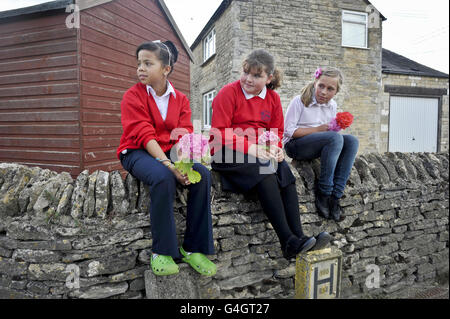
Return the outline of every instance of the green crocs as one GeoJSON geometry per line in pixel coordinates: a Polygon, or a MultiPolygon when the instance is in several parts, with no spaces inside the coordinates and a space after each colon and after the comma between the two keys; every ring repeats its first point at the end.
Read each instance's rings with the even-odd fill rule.
{"type": "Polygon", "coordinates": [[[207,276],[212,276],[216,274],[217,270],[217,269],[216,265],[207,258],[204,254],[200,253],[195,253],[187,254],[182,247],[180,247],[180,251],[183,256],[182,260],[187,263],[195,270],[201,274],[207,276]]]}
{"type": "Polygon", "coordinates": [[[177,264],[176,264],[171,256],[158,255],[156,258],[151,257],[151,267],[153,271],[154,274],[160,276],[164,276],[176,274],[179,272],[179,268],[177,264]]]}

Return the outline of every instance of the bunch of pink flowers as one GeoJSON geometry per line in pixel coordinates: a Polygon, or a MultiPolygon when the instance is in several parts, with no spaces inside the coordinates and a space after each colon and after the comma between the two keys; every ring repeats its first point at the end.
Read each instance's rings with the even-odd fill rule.
{"type": "MultiPolygon", "coordinates": [[[[266,147],[267,152],[268,151],[270,150],[270,146],[274,145],[277,146],[280,140],[279,136],[272,131],[266,131],[258,137],[258,144],[267,146],[266,147]]],[[[270,159],[271,165],[275,170],[276,171],[277,164],[276,160],[272,159],[270,159]]]]}
{"type": "Polygon", "coordinates": [[[258,144],[269,146],[272,145],[277,145],[279,141],[280,140],[278,135],[271,131],[266,131],[258,137],[258,144]]]}
{"type": "Polygon", "coordinates": [[[186,134],[179,140],[178,145],[179,143],[180,156],[182,160],[188,160],[192,161],[205,162],[209,156],[209,139],[202,134],[190,133],[191,134],[186,134]]]}
{"type": "Polygon", "coordinates": [[[209,164],[209,139],[201,134],[191,133],[190,134],[186,134],[179,140],[178,145],[178,153],[179,160],[174,163],[175,167],[183,174],[186,174],[190,182],[194,184],[199,182],[201,179],[201,175],[196,171],[192,169],[195,162],[199,162],[203,164],[209,164]]]}

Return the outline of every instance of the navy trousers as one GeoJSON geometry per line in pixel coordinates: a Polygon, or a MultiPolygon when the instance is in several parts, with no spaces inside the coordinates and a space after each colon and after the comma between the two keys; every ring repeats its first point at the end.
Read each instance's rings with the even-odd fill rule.
{"type": "MultiPolygon", "coordinates": [[[[148,186],[151,198],[150,209],[151,228],[153,243],[152,249],[153,253],[172,256],[174,258],[180,258],[176,233],[173,204],[176,193],[177,181],[175,176],[166,166],[155,159],[146,150],[141,149],[137,150],[128,150],[127,154],[121,156],[121,162],[124,169],[148,186]]],[[[201,182],[187,186],[188,190],[186,225],[183,247],[187,252],[199,252],[208,255],[214,254],[214,247],[212,231],[212,221],[210,204],[211,178],[210,171],[201,164],[195,163],[193,169],[201,173],[201,182]]]]}

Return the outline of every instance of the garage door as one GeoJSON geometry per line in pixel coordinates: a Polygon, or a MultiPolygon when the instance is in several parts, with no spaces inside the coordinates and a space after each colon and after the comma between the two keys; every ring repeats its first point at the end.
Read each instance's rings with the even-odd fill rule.
{"type": "Polygon", "coordinates": [[[393,96],[390,100],[389,146],[389,152],[436,152],[438,140],[438,110],[439,100],[436,98],[399,97],[393,96]]]}

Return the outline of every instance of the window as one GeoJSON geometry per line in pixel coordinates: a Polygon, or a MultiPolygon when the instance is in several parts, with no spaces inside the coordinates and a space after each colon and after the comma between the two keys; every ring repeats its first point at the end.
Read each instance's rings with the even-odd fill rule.
{"type": "Polygon", "coordinates": [[[212,102],[215,96],[216,92],[217,91],[213,90],[203,95],[203,123],[204,129],[209,129],[211,128],[212,114],[212,102]]]}
{"type": "Polygon", "coordinates": [[[352,47],[357,48],[368,48],[368,15],[367,13],[348,11],[343,11],[342,20],[342,46],[352,47]]]}
{"type": "Polygon", "coordinates": [[[202,60],[205,62],[207,60],[216,53],[216,47],[215,43],[216,33],[214,29],[205,37],[205,39],[203,41],[203,55],[204,59],[202,60]]]}

